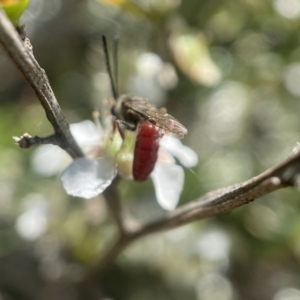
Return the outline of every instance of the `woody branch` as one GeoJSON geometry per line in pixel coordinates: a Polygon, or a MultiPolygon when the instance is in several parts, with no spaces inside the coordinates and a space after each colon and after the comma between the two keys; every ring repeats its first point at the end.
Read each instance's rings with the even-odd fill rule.
{"type": "Polygon", "coordinates": [[[15,139],[21,148],[28,148],[34,145],[49,143],[57,145],[66,151],[73,158],[81,157],[83,154],[73,138],[70,132],[69,126],[56,99],[44,70],[40,67],[33,54],[32,50],[32,46],[28,38],[23,34],[20,36],[12,24],[6,16],[2,8],[0,6],[0,41],[6,51],[11,58],[22,73],[25,78],[34,90],[39,100],[45,111],[46,115],[54,130],[54,134],[46,138],[32,137],[27,133],[21,137],[15,139]]]}
{"type": "MultiPolygon", "coordinates": [[[[111,201],[110,209],[113,214],[114,219],[119,229],[118,235],[99,261],[88,271],[82,282],[92,278],[98,275],[116,259],[121,252],[133,242],[138,239],[153,233],[176,228],[195,221],[228,212],[235,208],[249,203],[262,196],[284,187],[291,186],[299,187],[300,183],[300,152],[297,152],[285,161],[275,167],[268,170],[253,178],[242,183],[223,188],[210,192],[199,198],[170,212],[159,218],[144,224],[130,223],[125,217],[119,202],[120,199],[115,186],[110,187],[104,192],[109,204],[111,201]]],[[[31,45],[29,39],[25,37],[23,42],[15,29],[0,8],[0,42],[29,83],[33,88],[44,109],[48,119],[52,125],[55,133],[51,136],[46,138],[32,137],[28,134],[26,134],[18,140],[19,146],[24,148],[38,144],[51,143],[59,146],[70,154],[74,158],[84,156],[71,135],[68,124],[62,112],[51,88],[44,70],[40,68],[33,55],[31,45]]]]}
{"type": "Polygon", "coordinates": [[[88,280],[102,273],[117,257],[120,253],[134,241],[147,235],[176,228],[195,221],[219,215],[230,211],[235,208],[249,203],[263,196],[281,188],[292,186],[299,187],[300,181],[300,152],[297,152],[280,164],[244,182],[212,191],[195,200],[172,211],[159,218],[142,225],[131,231],[127,231],[127,235],[118,237],[115,242],[111,245],[111,248],[106,251],[97,264],[90,269],[83,281],[88,280]]]}

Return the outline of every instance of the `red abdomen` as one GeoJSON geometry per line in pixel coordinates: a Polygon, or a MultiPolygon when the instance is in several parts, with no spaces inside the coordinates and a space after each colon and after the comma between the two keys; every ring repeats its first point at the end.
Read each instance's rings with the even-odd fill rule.
{"type": "Polygon", "coordinates": [[[157,160],[159,144],[159,140],[162,135],[158,128],[154,125],[147,121],[144,121],[139,124],[137,136],[135,145],[133,165],[133,176],[136,181],[142,181],[146,180],[154,168],[155,164],[157,160]]]}

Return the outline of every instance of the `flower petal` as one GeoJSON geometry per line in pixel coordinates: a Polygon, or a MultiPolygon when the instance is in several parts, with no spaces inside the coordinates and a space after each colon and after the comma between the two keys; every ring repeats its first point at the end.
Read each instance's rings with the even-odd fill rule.
{"type": "Polygon", "coordinates": [[[52,176],[57,174],[61,172],[69,165],[72,160],[66,152],[57,146],[53,145],[43,145],[35,150],[31,158],[31,164],[34,171],[43,176],[52,176]]]}
{"type": "Polygon", "coordinates": [[[85,158],[79,158],[74,160],[72,164],[65,170],[61,178],[64,187],[66,191],[69,195],[85,198],[85,199],[89,199],[98,195],[101,193],[109,186],[116,175],[116,166],[111,160],[107,158],[103,158],[96,160],[89,159],[85,158]]]}
{"type": "Polygon", "coordinates": [[[158,161],[155,166],[155,168],[151,175],[155,188],[156,195],[158,203],[166,210],[173,210],[177,205],[183,188],[184,180],[184,173],[183,168],[179,165],[161,162],[158,161]]]}
{"type": "Polygon", "coordinates": [[[164,149],[168,152],[170,153],[177,158],[184,167],[190,168],[196,166],[198,163],[198,157],[196,153],[190,148],[182,144],[180,140],[177,139],[170,136],[165,136],[162,138],[161,145],[162,149],[164,149]]]}
{"type": "Polygon", "coordinates": [[[93,122],[89,120],[86,120],[81,122],[72,124],[70,126],[70,130],[74,138],[78,144],[82,147],[84,147],[88,150],[93,147],[100,144],[101,138],[101,131],[93,122]]]}
{"type": "Polygon", "coordinates": [[[176,162],[174,158],[171,154],[172,153],[167,152],[164,148],[160,146],[159,148],[158,155],[158,161],[162,162],[175,164],[176,162]]]}

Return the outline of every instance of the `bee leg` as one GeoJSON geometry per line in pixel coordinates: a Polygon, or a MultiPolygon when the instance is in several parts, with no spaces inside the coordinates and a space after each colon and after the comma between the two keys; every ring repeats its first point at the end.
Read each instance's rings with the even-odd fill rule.
{"type": "Polygon", "coordinates": [[[114,130],[115,130],[117,129],[123,141],[125,138],[125,134],[123,129],[121,125],[119,120],[115,120],[114,123],[114,130]]]}

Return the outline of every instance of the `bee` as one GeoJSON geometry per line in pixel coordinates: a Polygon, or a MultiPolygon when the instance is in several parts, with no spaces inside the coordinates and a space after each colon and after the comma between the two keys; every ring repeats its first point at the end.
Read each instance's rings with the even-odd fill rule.
{"type": "MultiPolygon", "coordinates": [[[[106,64],[110,80],[113,95],[116,103],[111,108],[111,112],[124,129],[133,131],[137,130],[137,135],[135,145],[133,165],[133,176],[135,180],[140,181],[146,180],[154,168],[158,157],[159,141],[164,134],[172,136],[181,140],[187,133],[187,129],[177,120],[163,109],[159,109],[150,104],[147,99],[139,96],[123,95],[119,96],[117,88],[117,79],[114,81],[110,64],[110,63],[106,38],[103,34],[102,38],[106,64]]],[[[114,58],[115,78],[117,78],[117,47],[118,37],[115,37],[114,58]]]]}
{"type": "Polygon", "coordinates": [[[131,130],[137,130],[138,124],[144,121],[148,121],[162,130],[165,134],[181,139],[187,134],[187,129],[178,121],[175,118],[168,114],[162,109],[158,109],[150,104],[147,99],[138,96],[122,95],[117,99],[115,106],[113,104],[111,111],[114,116],[123,123],[125,128],[131,130]]]}

